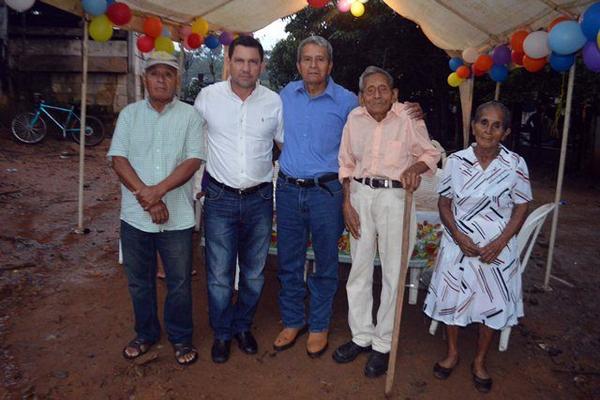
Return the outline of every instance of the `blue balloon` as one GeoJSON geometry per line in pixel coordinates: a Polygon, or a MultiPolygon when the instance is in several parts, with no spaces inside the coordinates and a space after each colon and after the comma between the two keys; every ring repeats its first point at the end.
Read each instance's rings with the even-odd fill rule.
{"type": "Polygon", "coordinates": [[[168,27],[164,25],[162,31],[161,36],[168,37],[170,38],[171,37],[171,33],[168,27]]]}
{"type": "Polygon", "coordinates": [[[459,57],[452,57],[449,61],[449,66],[452,71],[456,71],[459,67],[463,65],[463,60],[459,57]]]}
{"type": "Polygon", "coordinates": [[[600,1],[588,7],[582,16],[581,21],[581,28],[583,33],[589,41],[596,41],[597,35],[600,29],[600,1]]]}
{"type": "Polygon", "coordinates": [[[575,60],[575,54],[561,55],[555,53],[551,53],[549,60],[550,66],[551,64],[552,69],[558,72],[563,72],[568,71],[573,64],[575,60]]]}
{"type": "Polygon", "coordinates": [[[491,69],[489,72],[489,75],[492,80],[496,82],[503,82],[508,78],[508,74],[509,72],[507,67],[503,65],[495,64],[491,69]]]}
{"type": "Polygon", "coordinates": [[[105,13],[107,9],[107,0],[82,0],[82,7],[85,12],[93,16],[97,16],[101,15],[105,13]]]}
{"type": "Polygon", "coordinates": [[[204,39],[204,45],[210,49],[214,49],[218,47],[220,43],[218,38],[216,36],[212,35],[207,35],[204,39]]]}
{"type": "Polygon", "coordinates": [[[548,44],[552,52],[562,55],[566,55],[574,53],[583,47],[587,40],[581,29],[580,25],[575,21],[564,21],[559,23],[549,32],[548,39],[548,44]]]}

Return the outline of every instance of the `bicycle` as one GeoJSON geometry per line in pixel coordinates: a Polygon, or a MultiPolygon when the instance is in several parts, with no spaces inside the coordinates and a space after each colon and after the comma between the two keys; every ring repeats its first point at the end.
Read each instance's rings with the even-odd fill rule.
{"type": "MultiPolygon", "coordinates": [[[[70,134],[72,139],[79,144],[80,140],[80,118],[75,111],[75,106],[66,108],[48,104],[43,100],[39,100],[37,105],[33,112],[26,112],[18,114],[12,121],[11,128],[14,137],[21,142],[28,144],[33,144],[38,143],[43,140],[47,133],[47,128],[44,116],[50,119],[57,127],[61,132],[64,139],[70,134]],[[49,110],[67,113],[65,120],[62,124],[53,116],[49,110]]],[[[86,116],[85,139],[85,146],[97,146],[104,138],[104,127],[102,122],[97,118],[93,116],[86,116]]]]}

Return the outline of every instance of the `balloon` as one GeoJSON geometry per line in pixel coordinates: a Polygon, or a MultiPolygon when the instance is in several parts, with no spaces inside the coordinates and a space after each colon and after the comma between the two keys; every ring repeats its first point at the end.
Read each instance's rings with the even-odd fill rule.
{"type": "Polygon", "coordinates": [[[550,54],[550,50],[548,46],[548,33],[544,31],[536,31],[530,33],[526,38],[523,44],[524,53],[533,58],[540,58],[548,56],[550,54]]]}
{"type": "Polygon", "coordinates": [[[353,16],[358,17],[362,16],[365,12],[365,7],[362,2],[356,1],[351,4],[350,11],[353,16]]]}
{"type": "Polygon", "coordinates": [[[535,59],[530,57],[526,55],[524,55],[523,60],[523,65],[526,70],[530,72],[537,72],[543,69],[546,64],[546,58],[541,58],[535,59]]]}
{"type": "Polygon", "coordinates": [[[212,35],[209,35],[204,38],[204,43],[206,47],[210,49],[214,49],[218,47],[219,45],[219,40],[216,36],[212,35]]]}
{"type": "Polygon", "coordinates": [[[456,71],[455,71],[458,76],[462,79],[466,79],[470,77],[471,73],[471,72],[470,68],[464,65],[458,67],[456,71]]]}
{"type": "Polygon", "coordinates": [[[474,64],[477,69],[481,71],[486,72],[490,70],[490,69],[493,65],[493,61],[492,57],[486,54],[483,54],[478,57],[474,64]]]}
{"type": "Polygon", "coordinates": [[[559,16],[550,23],[547,28],[547,32],[550,32],[554,27],[556,25],[561,22],[570,20],[570,18],[563,16],[559,16]]]}
{"type": "Polygon", "coordinates": [[[457,57],[452,57],[449,61],[449,66],[452,71],[456,71],[457,69],[458,68],[463,65],[463,61],[461,58],[457,57]]]}
{"type": "Polygon", "coordinates": [[[310,6],[314,8],[322,8],[330,2],[330,0],[307,0],[307,1],[309,5],[310,6]]]}
{"type": "Polygon", "coordinates": [[[511,53],[511,58],[512,62],[516,65],[522,66],[523,65],[523,61],[524,53],[522,52],[514,51],[514,49],[511,53]]]}
{"type": "Polygon", "coordinates": [[[124,25],[130,22],[131,18],[132,18],[132,14],[131,10],[127,4],[118,2],[114,2],[108,6],[106,14],[113,24],[120,26],[124,25]]]}
{"type": "Polygon", "coordinates": [[[163,51],[170,54],[174,53],[175,50],[174,45],[172,41],[169,37],[164,36],[160,36],[155,39],[154,47],[155,46],[156,51],[163,51]]]}
{"type": "Polygon", "coordinates": [[[36,0],[5,0],[6,5],[18,12],[22,12],[27,10],[31,8],[34,4],[36,0]]]}
{"type": "Polygon", "coordinates": [[[551,53],[549,60],[550,66],[551,64],[552,69],[558,72],[563,72],[569,70],[573,64],[575,60],[575,54],[565,55],[560,55],[555,53],[551,53]]]}
{"type": "Polygon", "coordinates": [[[190,49],[196,49],[200,47],[204,41],[203,37],[196,33],[191,33],[191,34],[187,36],[185,40],[185,44],[187,44],[190,49]]]}
{"type": "Polygon", "coordinates": [[[492,80],[496,82],[503,82],[508,78],[508,74],[509,72],[507,67],[503,65],[495,65],[489,70],[489,75],[492,80]]]}
{"type": "Polygon", "coordinates": [[[111,22],[105,14],[99,16],[93,17],[89,25],[89,34],[93,40],[100,42],[104,42],[109,40],[112,36],[113,31],[111,22]]]}
{"type": "Polygon", "coordinates": [[[85,12],[93,16],[98,16],[104,14],[107,10],[107,4],[106,0],[82,0],[81,5],[85,12]]]}
{"type": "Polygon", "coordinates": [[[474,63],[479,55],[478,51],[474,48],[470,47],[465,49],[462,53],[462,57],[465,62],[470,63],[474,63]]]}
{"type": "Polygon", "coordinates": [[[171,32],[168,26],[163,26],[160,37],[161,36],[168,37],[170,38],[171,36],[171,32]]]}
{"type": "Polygon", "coordinates": [[[350,9],[352,2],[352,0],[338,0],[337,5],[338,10],[343,13],[348,12],[350,9]]]}
{"type": "Polygon", "coordinates": [[[511,59],[511,53],[510,48],[506,45],[500,45],[495,48],[492,54],[493,62],[498,65],[502,65],[510,63],[511,59]]]}
{"type": "Polygon", "coordinates": [[[592,41],[596,40],[598,33],[600,29],[600,2],[596,2],[596,3],[590,6],[583,14],[581,20],[581,30],[588,40],[592,41]]]}
{"type": "Polygon", "coordinates": [[[208,33],[209,27],[207,21],[202,18],[196,18],[192,24],[191,29],[192,32],[204,36],[208,33]]]}
{"type": "Polygon", "coordinates": [[[553,52],[563,55],[574,53],[583,47],[586,42],[586,37],[583,33],[579,24],[575,21],[564,21],[557,24],[548,35],[548,45],[553,52]]]}
{"type": "Polygon", "coordinates": [[[463,79],[462,79],[458,76],[456,72],[452,72],[452,73],[448,75],[447,81],[450,86],[453,87],[457,87],[462,83],[463,79]]]}
{"type": "Polygon", "coordinates": [[[587,68],[594,72],[600,72],[600,49],[595,42],[589,41],[584,47],[582,52],[583,56],[583,61],[587,68]]]}
{"type": "Polygon", "coordinates": [[[221,33],[221,34],[219,37],[219,42],[223,45],[229,45],[233,42],[234,38],[233,37],[233,33],[225,31],[221,33]]]}
{"type": "Polygon", "coordinates": [[[185,38],[186,37],[192,33],[191,26],[189,26],[185,25],[181,27],[179,31],[181,37],[185,38]]]}
{"type": "Polygon", "coordinates": [[[600,48],[600,32],[599,30],[597,37],[597,44],[600,48]]]}
{"type": "Polygon", "coordinates": [[[524,51],[523,47],[523,43],[526,38],[529,34],[528,32],[524,30],[520,30],[520,31],[515,32],[511,37],[510,41],[511,47],[513,51],[517,51],[523,53],[524,51]]]}
{"type": "Polygon", "coordinates": [[[472,65],[471,67],[473,75],[476,77],[479,77],[485,74],[485,71],[482,71],[476,68],[475,65],[472,65]]]}
{"type": "Polygon", "coordinates": [[[139,36],[136,42],[137,47],[140,51],[145,53],[149,52],[153,50],[155,45],[155,40],[153,37],[146,35],[143,35],[139,36]]]}
{"type": "Polygon", "coordinates": [[[161,35],[163,26],[159,18],[155,17],[149,17],[144,20],[143,26],[143,30],[145,34],[150,36],[156,38],[161,35]]]}

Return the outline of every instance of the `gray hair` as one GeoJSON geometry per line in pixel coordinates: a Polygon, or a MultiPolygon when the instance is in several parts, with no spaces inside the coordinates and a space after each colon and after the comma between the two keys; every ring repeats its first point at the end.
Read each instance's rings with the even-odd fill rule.
{"type": "Polygon", "coordinates": [[[492,100],[482,104],[478,106],[476,110],[473,118],[473,122],[477,123],[481,118],[484,111],[489,108],[496,108],[500,110],[503,114],[502,123],[504,130],[510,128],[511,122],[511,113],[507,107],[502,103],[496,100],[492,100]]]}
{"type": "Polygon", "coordinates": [[[394,80],[391,74],[385,70],[381,68],[374,66],[368,66],[360,76],[359,79],[359,89],[362,93],[364,89],[364,82],[366,78],[372,75],[379,74],[383,75],[387,80],[390,88],[392,89],[394,86],[394,80]]]}
{"type": "Polygon", "coordinates": [[[305,46],[309,44],[313,44],[326,49],[327,51],[328,57],[330,64],[333,60],[333,50],[331,44],[324,38],[320,36],[314,35],[308,37],[301,42],[298,47],[297,52],[297,62],[300,62],[301,60],[302,51],[305,46]]]}

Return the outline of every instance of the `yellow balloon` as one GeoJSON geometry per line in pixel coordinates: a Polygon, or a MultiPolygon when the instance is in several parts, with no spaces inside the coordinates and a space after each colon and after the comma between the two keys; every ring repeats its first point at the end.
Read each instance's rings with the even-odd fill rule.
{"type": "Polygon", "coordinates": [[[207,22],[207,21],[202,18],[197,18],[192,24],[191,29],[193,33],[196,33],[202,36],[206,36],[209,30],[209,26],[207,22]]]}
{"type": "Polygon", "coordinates": [[[360,1],[356,1],[352,3],[350,10],[351,14],[356,17],[359,17],[363,15],[365,11],[365,6],[360,1]]]}
{"type": "Polygon", "coordinates": [[[89,33],[93,40],[100,42],[105,42],[109,40],[112,36],[113,30],[112,24],[109,19],[105,14],[93,17],[89,25],[89,33]]]}
{"type": "Polygon", "coordinates": [[[597,44],[600,49],[600,30],[597,35],[597,44]]]}
{"type": "Polygon", "coordinates": [[[160,36],[155,39],[155,49],[158,51],[162,51],[166,52],[170,54],[173,54],[175,50],[174,45],[171,39],[167,37],[163,36],[160,36]]]}
{"type": "Polygon", "coordinates": [[[457,73],[456,72],[452,72],[448,77],[447,80],[448,84],[452,87],[457,87],[462,83],[463,79],[459,77],[457,73]]]}

